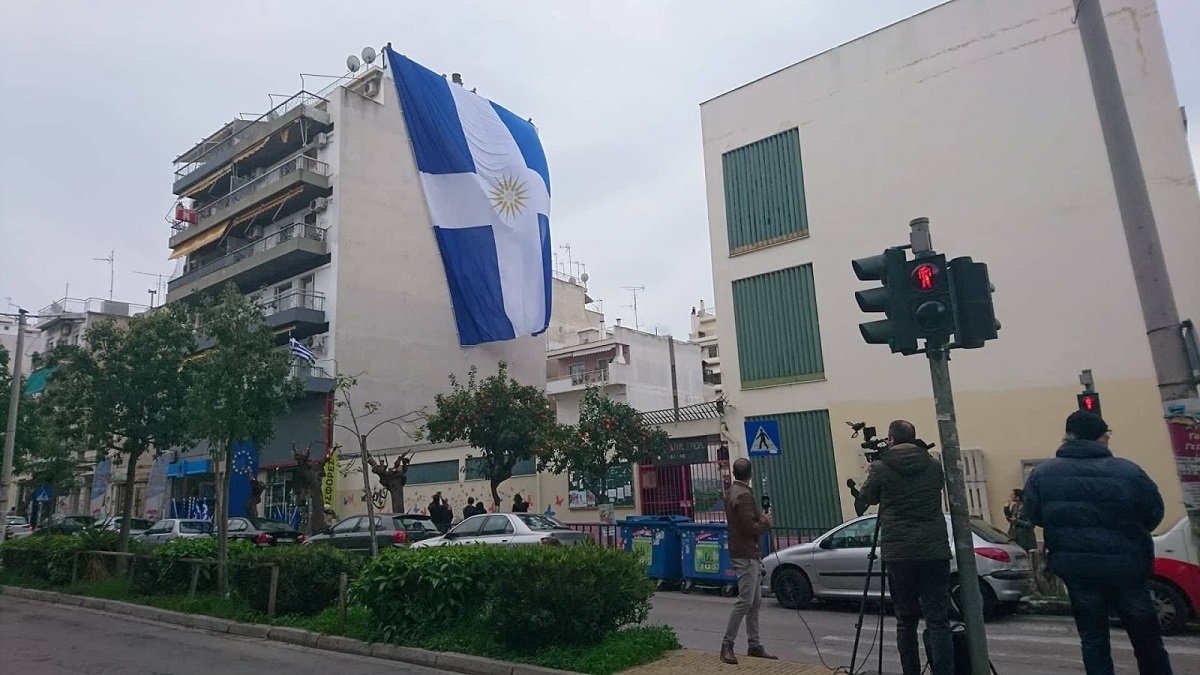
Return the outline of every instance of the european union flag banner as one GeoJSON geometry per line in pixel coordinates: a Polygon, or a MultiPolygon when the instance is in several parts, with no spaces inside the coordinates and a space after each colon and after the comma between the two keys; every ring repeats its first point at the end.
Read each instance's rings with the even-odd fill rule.
{"type": "Polygon", "coordinates": [[[551,307],[550,183],[546,157],[534,126],[501,106],[471,92],[388,48],[387,54],[446,273],[461,345],[467,346],[544,333],[549,324],[551,307]]]}

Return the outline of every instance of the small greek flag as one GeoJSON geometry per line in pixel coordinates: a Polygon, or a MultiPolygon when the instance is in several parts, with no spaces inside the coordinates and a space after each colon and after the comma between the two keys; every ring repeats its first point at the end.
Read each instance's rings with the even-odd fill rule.
{"type": "Polygon", "coordinates": [[[304,360],[310,364],[308,365],[315,365],[316,361],[316,358],[314,353],[304,345],[294,338],[289,338],[291,351],[295,357],[304,360]]]}

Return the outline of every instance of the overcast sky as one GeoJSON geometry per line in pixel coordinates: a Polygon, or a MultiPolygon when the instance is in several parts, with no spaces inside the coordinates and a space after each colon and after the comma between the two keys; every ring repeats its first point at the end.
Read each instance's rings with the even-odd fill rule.
{"type": "MultiPolygon", "coordinates": [[[[639,299],[640,324],[686,334],[691,307],[712,294],[698,103],[734,87],[938,4],[938,0],[694,0],[338,2],[310,0],[67,1],[0,2],[0,299],[8,312],[8,297],[33,312],[68,293],[73,297],[105,297],[109,286],[108,263],[91,260],[116,250],[116,298],[144,303],[157,280],[134,272],[170,274],[167,222],[174,157],[239,113],[265,113],[269,94],[291,94],[301,89],[301,73],[341,75],[347,55],[391,41],[396,49],[438,72],[462,72],[467,85],[537,123],[546,147],[555,188],[552,223],[555,245],[570,244],[572,259],[586,263],[592,291],[609,317],[632,324],[628,286],[646,287],[639,299]]],[[[1159,0],[1178,91],[1185,107],[1200,109],[1200,1],[1159,0]]],[[[1200,124],[1192,124],[1193,157],[1200,155],[1200,124]]],[[[307,89],[318,90],[327,80],[308,78],[307,89]]]]}

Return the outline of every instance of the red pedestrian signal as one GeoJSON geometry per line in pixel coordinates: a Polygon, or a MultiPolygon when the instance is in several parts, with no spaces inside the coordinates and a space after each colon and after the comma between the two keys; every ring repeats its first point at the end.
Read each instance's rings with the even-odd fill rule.
{"type": "Polygon", "coordinates": [[[1077,394],[1078,410],[1098,415],[1101,414],[1100,402],[1099,395],[1093,391],[1088,393],[1077,394]]]}
{"type": "Polygon", "coordinates": [[[919,291],[930,291],[935,288],[939,280],[940,274],[940,270],[937,266],[927,263],[923,263],[918,265],[914,268],[911,276],[913,287],[919,291]]]}

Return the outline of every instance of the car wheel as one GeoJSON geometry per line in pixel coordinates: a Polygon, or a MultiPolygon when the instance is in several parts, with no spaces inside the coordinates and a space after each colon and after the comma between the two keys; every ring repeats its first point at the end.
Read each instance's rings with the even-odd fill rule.
{"type": "Polygon", "coordinates": [[[1158,579],[1151,579],[1148,584],[1151,597],[1158,619],[1162,635],[1175,635],[1184,631],[1189,617],[1189,610],[1186,600],[1172,585],[1158,579]]]}
{"type": "Polygon", "coordinates": [[[813,598],[813,592],[811,584],[804,572],[795,568],[784,568],[775,573],[772,585],[772,589],[779,604],[788,609],[800,609],[809,605],[813,598]]]}
{"type": "MultiPolygon", "coordinates": [[[[984,621],[990,621],[998,616],[998,601],[994,592],[986,581],[980,579],[979,583],[983,606],[982,610],[984,621]]],[[[952,617],[961,621],[963,617],[961,589],[957,576],[951,579],[950,597],[951,603],[950,611],[952,617]]]]}

